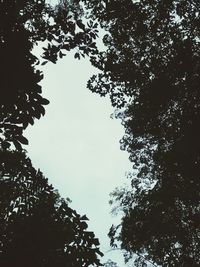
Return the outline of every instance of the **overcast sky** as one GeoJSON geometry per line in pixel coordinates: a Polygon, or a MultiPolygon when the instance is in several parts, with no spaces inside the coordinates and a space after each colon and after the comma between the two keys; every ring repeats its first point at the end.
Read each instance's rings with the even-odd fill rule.
{"type": "MultiPolygon", "coordinates": [[[[38,121],[35,122],[34,126],[28,128],[25,135],[29,138],[29,144],[26,149],[35,167],[40,169],[53,185],[60,193],[62,197],[69,197],[72,201],[71,205],[78,213],[87,215],[90,220],[89,225],[90,230],[93,230],[101,243],[101,249],[104,253],[110,249],[107,234],[112,223],[117,223],[118,219],[110,214],[111,208],[108,203],[109,199],[109,193],[117,186],[123,185],[126,182],[125,173],[131,169],[127,153],[120,150],[119,141],[125,132],[119,120],[109,118],[113,111],[109,99],[103,98],[91,92],[86,88],[86,84],[89,77],[97,71],[90,64],[87,60],[75,60],[71,53],[55,65],[50,63],[43,67],[44,75],[44,79],[41,84],[43,88],[43,96],[50,100],[50,104],[46,108],[46,115],[38,121]]],[[[118,261],[119,267],[125,266],[119,256],[120,251],[106,252],[104,261],[109,258],[118,261]]]]}

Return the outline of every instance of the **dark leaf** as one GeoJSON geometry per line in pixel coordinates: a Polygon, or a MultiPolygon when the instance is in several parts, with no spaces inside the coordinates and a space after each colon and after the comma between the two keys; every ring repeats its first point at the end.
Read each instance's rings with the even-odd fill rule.
{"type": "Polygon", "coordinates": [[[18,141],[14,140],[13,139],[13,143],[15,146],[16,150],[21,151],[22,150],[22,146],[21,145],[18,141]]]}
{"type": "Polygon", "coordinates": [[[50,103],[49,100],[48,100],[44,98],[43,97],[40,101],[41,104],[44,105],[48,105],[50,103]]]}
{"type": "Polygon", "coordinates": [[[76,58],[80,59],[80,54],[79,53],[75,53],[74,58],[76,58]]]}
{"type": "Polygon", "coordinates": [[[82,22],[81,20],[77,20],[76,22],[79,28],[83,30],[85,30],[85,26],[82,22]]]}
{"type": "Polygon", "coordinates": [[[23,136],[16,136],[16,138],[19,142],[23,144],[28,145],[28,141],[27,138],[26,138],[23,136]]]}
{"type": "Polygon", "coordinates": [[[49,62],[47,61],[43,61],[41,64],[42,66],[47,64],[49,62]]]}

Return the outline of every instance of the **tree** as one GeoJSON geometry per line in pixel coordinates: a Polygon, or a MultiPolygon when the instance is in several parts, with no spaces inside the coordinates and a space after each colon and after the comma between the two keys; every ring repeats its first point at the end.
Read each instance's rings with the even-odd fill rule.
{"type": "Polygon", "coordinates": [[[42,89],[39,83],[43,77],[42,72],[37,67],[40,63],[44,64],[49,61],[54,63],[65,55],[64,53],[76,48],[75,58],[96,53],[97,49],[94,41],[97,36],[97,25],[90,20],[87,21],[86,26],[82,21],[83,12],[79,4],[75,6],[67,1],[60,1],[58,5],[54,7],[46,4],[45,0],[27,0],[29,1],[20,0],[10,1],[4,0],[0,2],[0,56],[2,64],[1,75],[1,84],[2,88],[0,100],[0,143],[3,149],[9,148],[12,143],[17,149],[21,149],[21,144],[28,144],[28,140],[23,135],[23,131],[29,124],[33,124],[35,119],[39,119],[45,112],[44,106],[50,102],[42,96],[42,89]],[[44,45],[44,52],[42,56],[42,61],[34,55],[32,51],[33,47],[41,43],[44,45]]]}
{"type": "MultiPolygon", "coordinates": [[[[198,0],[180,1],[172,0],[168,1],[146,0],[135,1],[125,0],[99,1],[84,1],[93,8],[92,16],[97,17],[102,25],[108,32],[104,37],[104,42],[107,47],[107,51],[91,58],[92,63],[102,71],[88,81],[88,87],[102,96],[109,94],[113,106],[119,108],[125,108],[116,112],[116,116],[121,118],[126,132],[121,142],[121,148],[127,150],[130,154],[130,158],[136,171],[131,178],[131,189],[114,195],[124,213],[120,227],[112,227],[110,233],[111,241],[113,245],[115,240],[121,241],[121,247],[131,255],[135,253],[147,260],[163,266],[199,266],[199,217],[199,166],[200,162],[199,129],[200,110],[199,93],[200,52],[199,47],[200,33],[199,26],[199,12],[200,4],[198,0]]],[[[141,260],[136,259],[136,266],[140,266],[141,260]]]]}
{"type": "Polygon", "coordinates": [[[56,6],[52,7],[43,0],[16,0],[12,1],[2,0],[0,4],[0,56],[3,67],[1,71],[1,80],[2,90],[0,94],[0,196],[0,265],[7,267],[18,266],[67,267],[100,266],[100,262],[97,256],[102,254],[99,250],[99,242],[92,232],[87,231],[87,216],[81,216],[74,210],[69,207],[68,202],[58,196],[41,172],[33,168],[30,160],[22,149],[22,144],[28,144],[28,140],[23,136],[23,132],[29,124],[34,124],[34,120],[45,114],[44,106],[50,102],[42,96],[42,89],[39,83],[43,79],[43,74],[38,68],[48,62],[56,63],[57,59],[65,56],[64,52],[76,49],[75,58],[96,53],[97,49],[94,41],[97,36],[97,24],[89,19],[84,25],[82,20],[83,10],[79,4],[69,3],[72,1],[60,1],[56,6]],[[33,54],[32,49],[37,45],[42,43],[44,52],[41,59],[33,54]]]}
{"type": "Polygon", "coordinates": [[[101,266],[100,262],[97,256],[102,254],[99,250],[99,240],[95,238],[94,233],[87,230],[87,217],[79,215],[76,211],[69,207],[68,202],[59,196],[40,171],[36,171],[33,167],[30,160],[24,152],[8,151],[0,153],[0,158],[1,168],[0,187],[0,265],[5,267],[20,266],[64,267],[101,266]]]}

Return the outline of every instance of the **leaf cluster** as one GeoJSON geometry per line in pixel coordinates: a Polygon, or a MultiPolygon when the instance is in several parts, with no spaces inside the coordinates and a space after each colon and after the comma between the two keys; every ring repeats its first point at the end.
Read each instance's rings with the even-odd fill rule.
{"type": "Polygon", "coordinates": [[[36,68],[40,63],[43,65],[48,62],[56,63],[57,59],[62,57],[66,54],[64,53],[76,48],[75,58],[79,58],[83,56],[97,53],[97,49],[95,41],[97,34],[97,23],[93,23],[90,19],[85,25],[82,20],[82,13],[78,7],[76,8],[71,4],[66,1],[58,3],[55,7],[50,6],[43,0],[25,1],[21,0],[11,1],[0,1],[0,55],[2,67],[1,70],[1,81],[0,110],[0,142],[3,149],[8,149],[13,143],[16,149],[21,149],[21,144],[26,144],[28,143],[23,136],[23,132],[26,127],[34,124],[35,119],[40,119],[45,113],[44,105],[46,105],[50,102],[42,96],[42,88],[40,83],[43,78],[42,72],[36,68]],[[42,43],[44,45],[42,59],[33,55],[32,49],[37,45],[42,43]]]}
{"type": "Polygon", "coordinates": [[[77,5],[76,7],[66,1],[60,1],[57,6],[52,7],[43,0],[17,0],[13,1],[1,0],[0,5],[0,55],[2,67],[1,72],[0,115],[0,265],[6,267],[23,266],[73,267],[102,266],[98,257],[103,255],[99,249],[99,242],[94,233],[88,230],[87,217],[80,215],[68,205],[68,200],[61,199],[57,192],[40,171],[35,170],[31,162],[22,148],[22,145],[27,145],[28,141],[23,135],[24,130],[30,125],[34,124],[35,119],[40,119],[45,113],[45,106],[50,102],[42,96],[42,88],[40,83],[43,78],[43,72],[38,70],[38,66],[50,62],[56,63],[57,59],[64,56],[63,51],[69,51],[76,48],[78,57],[96,53],[97,49],[94,41],[97,36],[97,24],[90,21],[84,25],[82,20],[83,10],[77,5]],[[37,45],[42,43],[44,47],[44,52],[41,59],[33,54],[32,49],[37,45]]]}
{"type": "Polygon", "coordinates": [[[79,215],[76,211],[69,207],[68,203],[58,195],[41,172],[34,169],[29,159],[24,152],[8,151],[0,153],[0,226],[0,264],[3,266],[49,266],[69,266],[74,267],[91,266],[101,266],[100,262],[96,255],[103,255],[99,250],[99,242],[94,233],[87,230],[87,217],[79,215]]]}
{"type": "Polygon", "coordinates": [[[103,6],[99,11],[95,10],[96,1],[91,1],[93,8],[93,16],[96,16],[108,32],[104,37],[104,42],[107,47],[107,50],[92,58],[92,62],[101,72],[89,80],[88,85],[90,90],[104,96],[108,94],[114,107],[125,109],[119,113],[126,133],[121,141],[121,148],[128,151],[135,171],[130,180],[130,189],[116,193],[116,199],[124,213],[119,233],[118,227],[111,229],[110,235],[113,246],[115,241],[121,241],[121,247],[127,251],[131,256],[135,253],[139,256],[135,263],[138,267],[142,261],[149,261],[162,266],[199,266],[199,260],[199,197],[200,186],[199,179],[200,154],[199,137],[200,103],[199,86],[200,82],[199,17],[200,1],[173,1],[142,0],[138,1],[100,1],[103,6]]]}

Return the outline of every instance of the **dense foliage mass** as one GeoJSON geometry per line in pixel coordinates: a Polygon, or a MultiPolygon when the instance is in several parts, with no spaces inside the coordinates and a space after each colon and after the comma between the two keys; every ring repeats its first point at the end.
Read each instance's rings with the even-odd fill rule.
{"type": "Polygon", "coordinates": [[[96,255],[103,255],[99,250],[99,240],[95,238],[94,233],[87,230],[87,216],[81,216],[74,210],[70,208],[67,201],[60,198],[58,194],[48,182],[41,172],[34,169],[29,159],[24,152],[8,151],[0,153],[0,250],[0,265],[6,267],[22,266],[23,267],[28,266],[33,267],[37,266],[48,267],[61,267],[65,266],[67,267],[100,266],[100,262],[96,255]]]}
{"type": "Polygon", "coordinates": [[[91,77],[87,87],[103,96],[109,94],[113,106],[119,109],[116,116],[121,118],[125,129],[125,135],[121,141],[121,147],[129,152],[135,170],[130,179],[131,189],[113,192],[114,199],[124,213],[121,225],[112,227],[109,234],[112,246],[117,241],[121,241],[121,248],[126,251],[126,260],[134,254],[138,255],[135,261],[135,266],[146,266],[147,262],[151,262],[155,265],[185,267],[200,265],[199,193],[200,151],[199,134],[200,106],[199,79],[200,67],[200,18],[199,14],[200,4],[199,0],[102,0],[62,1],[53,8],[42,0],[17,0],[13,1],[1,0],[0,5],[0,55],[2,66],[2,87],[0,101],[0,123],[1,197],[0,201],[1,217],[1,259],[3,266],[11,266],[14,260],[20,262],[20,266],[27,266],[28,259],[33,258],[33,266],[38,266],[42,261],[43,266],[65,266],[67,259],[69,266],[87,266],[100,264],[96,257],[99,252],[97,240],[86,229],[85,217],[81,217],[67,205],[65,201],[59,200],[41,173],[34,170],[23,152],[11,152],[12,143],[17,150],[21,150],[21,144],[27,144],[28,140],[23,135],[23,131],[29,124],[33,124],[35,118],[39,119],[45,112],[44,105],[49,102],[41,95],[42,91],[39,83],[43,76],[36,66],[50,61],[54,63],[64,56],[64,52],[76,48],[75,58],[89,55],[93,65],[101,71],[99,75],[91,77]],[[99,20],[100,25],[107,31],[104,40],[107,50],[98,54],[94,40],[97,34],[95,19],[99,20]],[[41,60],[33,55],[32,47],[43,41],[44,51],[41,60]],[[87,14],[87,22],[83,24],[82,16],[86,9],[92,11],[87,14]],[[37,249],[38,240],[43,243],[41,250],[37,249]],[[54,251],[53,261],[49,251],[54,251]],[[54,231],[59,238],[55,240],[54,231]]]}
{"type": "Polygon", "coordinates": [[[75,59],[85,55],[95,54],[97,50],[94,40],[97,36],[96,24],[89,20],[84,25],[82,21],[83,10],[80,5],[72,5],[65,1],[60,1],[58,5],[52,7],[43,0],[1,0],[0,5],[0,46],[1,70],[0,115],[0,266],[9,267],[19,266],[42,267],[78,267],[101,266],[98,256],[103,254],[99,251],[99,242],[94,233],[87,230],[87,216],[81,216],[74,210],[69,207],[67,201],[60,198],[48,181],[41,172],[34,169],[30,160],[22,149],[22,144],[28,144],[28,140],[23,136],[23,132],[29,124],[34,124],[34,120],[45,114],[44,106],[50,102],[42,96],[42,89],[39,83],[43,77],[42,72],[37,68],[40,64],[45,65],[48,61],[56,63],[57,59],[64,57],[64,52],[76,48],[75,59]],[[43,45],[43,51],[42,59],[34,56],[32,50],[37,44],[43,45]]]}
{"type": "Polygon", "coordinates": [[[187,1],[183,0],[143,0],[133,1],[129,0],[85,1],[93,10],[93,16],[98,18],[101,24],[107,31],[104,40],[107,50],[91,58],[92,63],[102,71],[98,75],[91,77],[87,87],[103,96],[109,93],[113,106],[124,109],[118,111],[116,116],[121,118],[126,132],[121,142],[121,148],[128,151],[136,173],[131,176],[131,189],[119,191],[113,194],[124,213],[120,227],[112,227],[110,233],[112,245],[116,240],[121,241],[121,247],[127,251],[126,257],[130,256],[135,253],[140,256],[136,259],[135,266],[145,266],[147,260],[162,266],[200,266],[199,248],[200,244],[199,210],[200,174],[200,144],[199,140],[200,130],[199,124],[200,118],[200,94],[199,90],[200,80],[200,51],[199,47],[200,39],[200,2],[196,0],[187,1]]]}
{"type": "Polygon", "coordinates": [[[29,142],[23,136],[23,130],[30,124],[34,124],[34,119],[38,119],[45,114],[44,106],[50,102],[41,95],[42,89],[39,83],[43,77],[43,73],[36,68],[39,63],[44,64],[49,61],[55,63],[58,58],[62,58],[66,52],[76,48],[76,52],[75,57],[79,58],[82,56],[96,53],[96,47],[94,40],[97,35],[96,24],[89,20],[85,26],[82,21],[82,15],[83,11],[79,5],[75,6],[70,4],[66,1],[62,1],[57,6],[53,7],[45,3],[45,0],[32,0],[26,1],[22,0],[10,1],[4,0],[0,2],[0,55],[2,67],[1,70],[1,88],[2,86],[0,101],[0,143],[3,148],[8,148],[13,142],[17,150],[21,148],[21,144],[26,144],[29,142]],[[32,52],[32,48],[41,43],[44,47],[43,59],[42,62],[32,52]]]}

